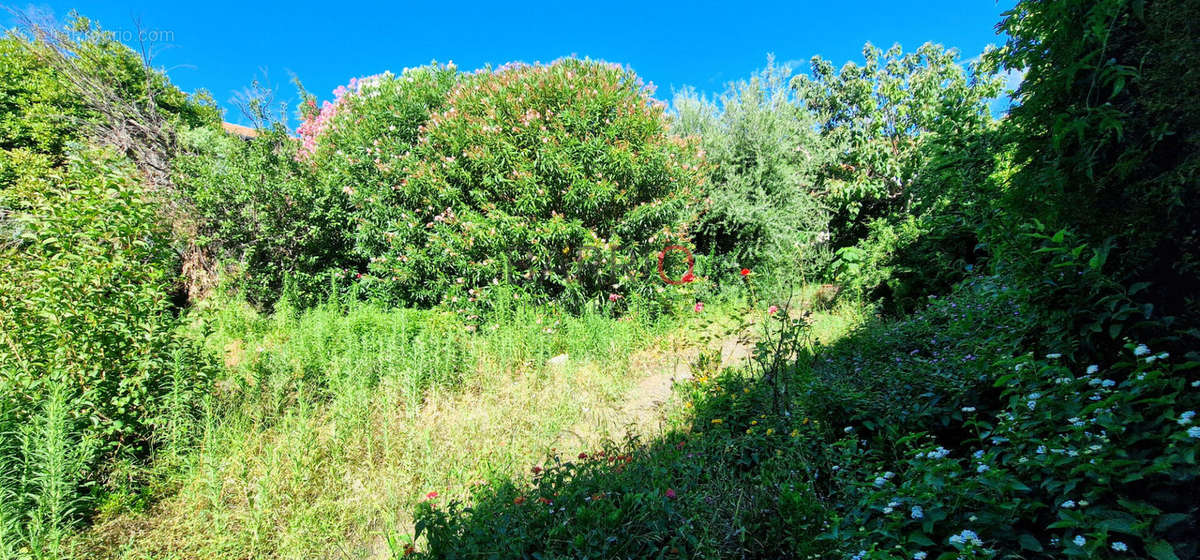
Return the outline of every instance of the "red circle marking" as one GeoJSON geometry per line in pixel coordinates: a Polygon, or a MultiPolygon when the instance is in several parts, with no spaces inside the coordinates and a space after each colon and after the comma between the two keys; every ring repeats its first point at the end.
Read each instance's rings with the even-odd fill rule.
{"type": "Polygon", "coordinates": [[[672,285],[679,285],[688,283],[694,280],[693,269],[694,271],[694,258],[691,252],[685,247],[677,245],[672,245],[664,248],[658,255],[658,272],[662,280],[666,283],[672,285]],[[664,261],[666,254],[670,251],[681,251],[685,253],[688,261],[688,271],[678,280],[673,280],[667,277],[664,271],[664,261]]]}

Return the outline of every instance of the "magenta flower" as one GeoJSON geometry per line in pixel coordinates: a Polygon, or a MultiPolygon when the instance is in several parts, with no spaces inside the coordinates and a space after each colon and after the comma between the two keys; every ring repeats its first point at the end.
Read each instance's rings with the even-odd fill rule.
{"type": "Polygon", "coordinates": [[[694,307],[694,312],[698,313],[702,312],[704,306],[702,302],[697,302],[694,307]]]}

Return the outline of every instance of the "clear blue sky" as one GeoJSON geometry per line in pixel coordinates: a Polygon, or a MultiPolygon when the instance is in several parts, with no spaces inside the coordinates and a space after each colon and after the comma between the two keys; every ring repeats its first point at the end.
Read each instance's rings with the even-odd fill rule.
{"type": "Polygon", "coordinates": [[[397,2],[359,8],[348,2],[207,1],[203,2],[106,0],[38,2],[22,5],[54,14],[61,20],[73,9],[124,35],[132,36],[136,19],[155,41],[155,65],[166,69],[173,82],[187,92],[205,87],[227,111],[226,120],[244,123],[231,101],[256,77],[275,86],[278,101],[297,102],[292,74],[322,100],[350,78],[429,63],[454,61],[464,71],[511,61],[547,62],[566,55],[579,55],[628,65],[647,81],[659,86],[657,97],[669,101],[672,91],[689,84],[704,92],[719,92],[727,81],[742,78],[764,65],[768,53],[803,70],[814,54],[833,60],[836,65],[861,58],[861,47],[868,41],[885,48],[898,41],[909,50],[928,40],[959,49],[965,58],[974,57],[987,45],[1003,42],[994,29],[1002,12],[1012,7],[1013,0],[861,1],[816,1],[762,2],[756,7],[738,7],[736,2],[548,2],[522,5],[502,1],[466,2],[397,2]]]}

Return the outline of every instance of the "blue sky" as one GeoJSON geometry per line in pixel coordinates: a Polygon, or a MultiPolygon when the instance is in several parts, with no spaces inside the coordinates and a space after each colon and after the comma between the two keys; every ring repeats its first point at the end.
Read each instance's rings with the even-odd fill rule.
{"type": "Polygon", "coordinates": [[[395,2],[359,8],[345,2],[110,1],[41,2],[24,5],[63,18],[73,9],[124,37],[134,37],[138,20],[154,48],[156,66],[166,69],[173,82],[186,91],[207,88],[226,110],[227,121],[245,123],[232,102],[255,78],[276,88],[276,101],[288,101],[293,108],[298,97],[291,81],[293,74],[321,99],[328,99],[333,89],[354,77],[417,66],[435,60],[454,63],[466,70],[513,61],[545,62],[574,54],[625,64],[658,87],[657,97],[669,100],[672,92],[688,84],[710,94],[764,66],[768,52],[803,69],[814,54],[833,60],[836,65],[861,58],[861,47],[868,41],[885,48],[899,41],[908,51],[928,40],[959,49],[965,59],[977,55],[986,45],[1002,43],[994,28],[1013,0],[994,0],[762,2],[751,8],[731,2],[554,2],[511,4],[500,1],[470,2],[395,2]]]}

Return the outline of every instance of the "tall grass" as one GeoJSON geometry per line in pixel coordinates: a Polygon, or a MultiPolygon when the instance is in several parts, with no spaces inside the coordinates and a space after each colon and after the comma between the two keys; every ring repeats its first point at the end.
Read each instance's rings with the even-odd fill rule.
{"type": "Polygon", "coordinates": [[[0,497],[0,558],[60,559],[68,554],[67,543],[88,502],[88,495],[82,491],[88,482],[86,474],[99,448],[96,440],[83,434],[69,413],[72,405],[70,391],[60,383],[49,381],[45,399],[37,414],[24,423],[16,423],[10,410],[0,411],[0,497]]]}
{"type": "Polygon", "coordinates": [[[268,317],[239,302],[213,301],[193,315],[187,330],[226,363],[226,373],[215,382],[198,418],[187,420],[181,412],[164,414],[171,435],[174,459],[163,461],[158,477],[168,496],[151,510],[105,513],[81,547],[127,558],[245,557],[250,558],[390,557],[406,544],[389,536],[411,533],[411,511],[431,491],[441,499],[465,495],[471,486],[525,472],[590,411],[617,400],[643,372],[629,372],[628,361],[639,349],[664,347],[658,340],[674,326],[666,321],[634,317],[612,318],[598,308],[574,317],[551,308],[514,304],[474,331],[450,311],[387,308],[365,303],[329,303],[300,312],[283,303],[268,317]]]}

